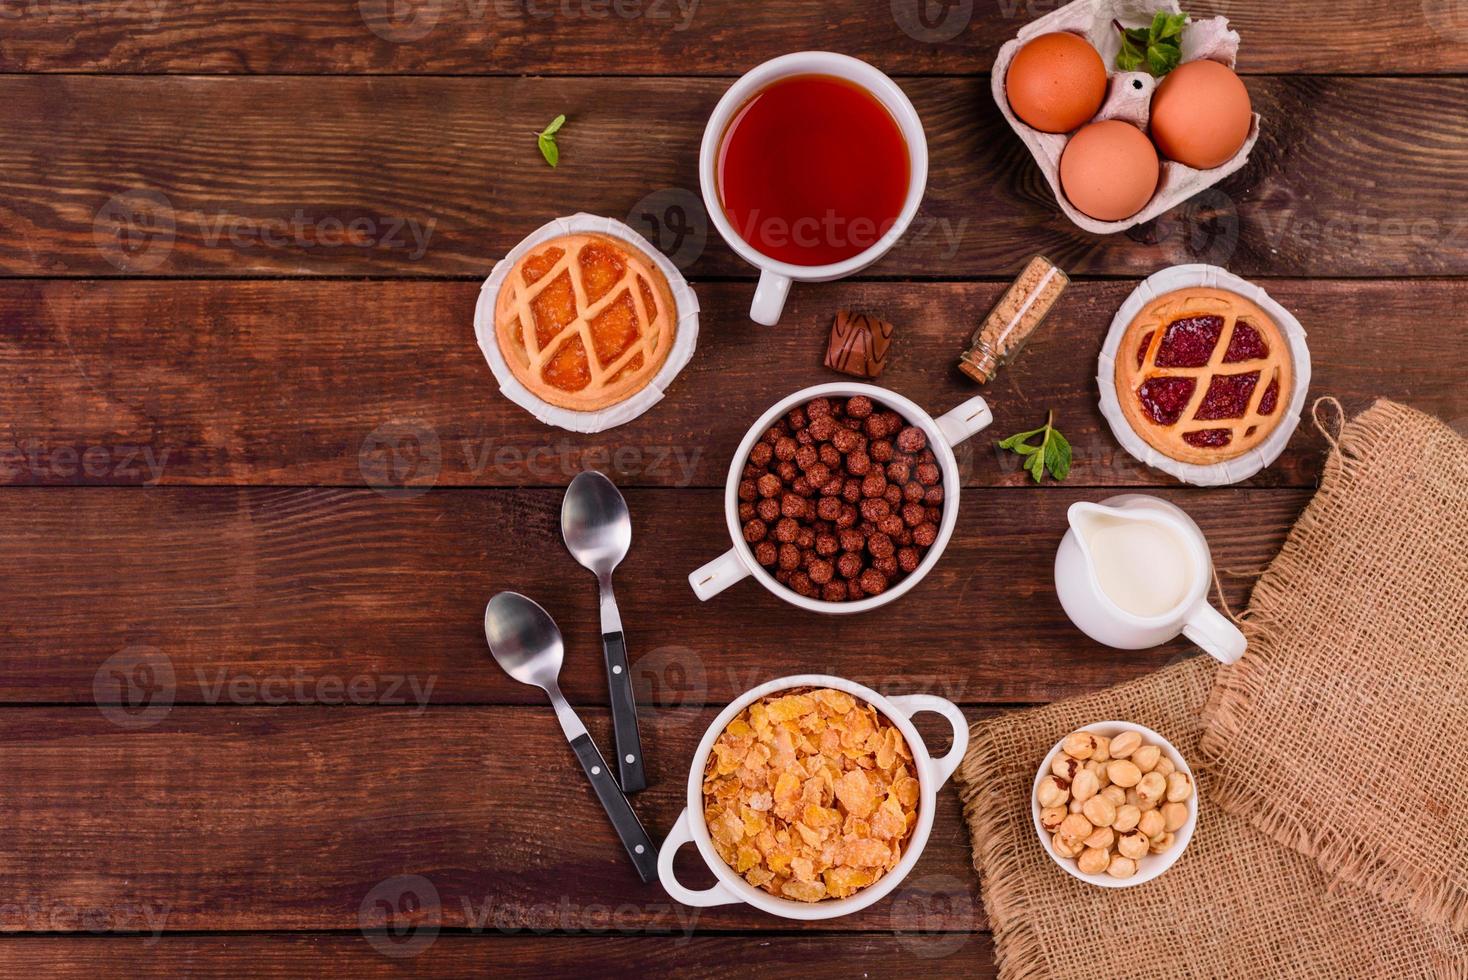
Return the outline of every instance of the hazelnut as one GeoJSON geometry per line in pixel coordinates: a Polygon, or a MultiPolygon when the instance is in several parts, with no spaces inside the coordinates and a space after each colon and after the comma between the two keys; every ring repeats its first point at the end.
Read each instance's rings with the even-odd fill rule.
{"type": "Polygon", "coordinates": [[[1079,731],[1070,734],[1062,741],[1062,750],[1073,758],[1084,761],[1090,758],[1094,753],[1096,746],[1096,737],[1089,732],[1079,731]]]}
{"type": "Polygon", "coordinates": [[[1104,849],[1093,847],[1087,847],[1081,854],[1077,860],[1077,866],[1084,874],[1097,875],[1107,870],[1110,863],[1109,853],[1104,849]]]}
{"type": "Polygon", "coordinates": [[[1109,751],[1110,745],[1110,738],[1103,735],[1094,735],[1096,746],[1092,756],[1093,760],[1099,762],[1109,761],[1110,757],[1109,751]]]}
{"type": "Polygon", "coordinates": [[[1107,771],[1107,763],[1098,761],[1093,758],[1085,763],[1083,768],[1095,773],[1099,781],[1100,787],[1103,789],[1110,787],[1110,781],[1107,771]]]}
{"type": "Polygon", "coordinates": [[[1189,813],[1187,805],[1181,802],[1168,802],[1160,808],[1164,818],[1164,831],[1170,833],[1178,830],[1186,823],[1189,813]]]}
{"type": "Polygon", "coordinates": [[[1117,813],[1117,808],[1112,802],[1101,796],[1094,796],[1084,801],[1082,811],[1083,815],[1095,827],[1102,827],[1109,828],[1115,820],[1117,813]]]}
{"type": "Polygon", "coordinates": [[[1138,825],[1142,813],[1135,805],[1125,804],[1118,807],[1116,816],[1111,826],[1118,833],[1123,833],[1135,829],[1138,825]]]}
{"type": "Polygon", "coordinates": [[[1162,813],[1157,810],[1143,812],[1136,830],[1146,837],[1151,838],[1165,832],[1165,819],[1162,813]]]}
{"type": "Polygon", "coordinates": [[[1051,772],[1057,776],[1069,782],[1074,779],[1077,772],[1081,769],[1081,763],[1062,752],[1056,755],[1051,764],[1051,772]]]}
{"type": "Polygon", "coordinates": [[[1095,773],[1082,768],[1077,774],[1071,785],[1071,793],[1074,798],[1083,803],[1096,795],[1100,790],[1099,781],[1095,773]]]}
{"type": "Polygon", "coordinates": [[[1111,878],[1126,879],[1134,876],[1137,870],[1136,861],[1124,856],[1119,855],[1112,857],[1106,872],[1111,878]]]}
{"type": "MultiPolygon", "coordinates": [[[[1112,783],[1125,788],[1135,787],[1141,779],[1142,773],[1136,765],[1123,759],[1108,762],[1108,775],[1112,783]]],[[[1113,753],[1115,743],[1113,740],[1113,753]]]]}
{"type": "Polygon", "coordinates": [[[1137,794],[1140,799],[1155,806],[1160,803],[1167,790],[1167,780],[1162,776],[1154,772],[1149,772],[1141,778],[1136,787],[1137,794]]]}
{"type": "Polygon", "coordinates": [[[1176,840],[1175,833],[1165,833],[1149,842],[1149,853],[1154,854],[1160,854],[1172,847],[1176,840]]]}
{"type": "Polygon", "coordinates": [[[1078,857],[1084,849],[1082,842],[1075,838],[1070,838],[1057,832],[1052,838],[1052,842],[1055,852],[1063,857],[1072,858],[1078,857]]]}
{"type": "Polygon", "coordinates": [[[1095,830],[1084,840],[1085,846],[1100,848],[1107,851],[1114,845],[1115,833],[1110,827],[1100,827],[1095,830]]]}
{"type": "Polygon", "coordinates": [[[1112,737],[1109,750],[1110,755],[1112,759],[1124,759],[1133,753],[1141,744],[1141,736],[1135,732],[1127,731],[1112,737]]]}
{"type": "Polygon", "coordinates": [[[1139,859],[1146,855],[1149,847],[1149,841],[1148,837],[1135,828],[1120,835],[1117,841],[1117,850],[1123,856],[1134,859],[1139,859]]]}
{"type": "Polygon", "coordinates": [[[1067,809],[1063,806],[1051,806],[1042,808],[1040,818],[1042,827],[1048,832],[1055,833],[1067,815],[1067,809]]]}
{"type": "Polygon", "coordinates": [[[1148,773],[1154,768],[1161,756],[1161,751],[1158,746],[1149,744],[1141,746],[1132,753],[1131,760],[1142,773],[1148,773]]]}
{"type": "Polygon", "coordinates": [[[1161,774],[1167,776],[1176,771],[1176,766],[1166,755],[1160,757],[1158,761],[1152,770],[1161,774]]]}
{"type": "Polygon", "coordinates": [[[1119,808],[1126,803],[1126,795],[1125,790],[1120,787],[1113,785],[1109,785],[1104,787],[1099,795],[1107,799],[1119,808]]]}
{"type": "Polygon", "coordinates": [[[1166,798],[1169,803],[1180,803],[1188,799],[1193,794],[1193,786],[1191,778],[1185,773],[1176,771],[1166,777],[1166,798]]]}
{"type": "Polygon", "coordinates": [[[1071,812],[1062,822],[1058,830],[1059,834],[1082,840],[1090,835],[1095,828],[1083,815],[1071,812]]]}

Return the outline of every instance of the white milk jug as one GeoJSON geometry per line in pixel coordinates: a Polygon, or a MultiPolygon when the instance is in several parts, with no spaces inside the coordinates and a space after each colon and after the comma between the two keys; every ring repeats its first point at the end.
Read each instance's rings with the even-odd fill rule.
{"type": "Polygon", "coordinates": [[[1207,596],[1212,580],[1211,556],[1203,533],[1183,510],[1161,499],[1137,493],[1112,497],[1101,504],[1077,502],[1068,509],[1069,528],[1060,545],[1055,562],[1055,583],[1061,603],[1072,622],[1095,641],[1120,649],[1140,649],[1161,645],[1181,633],[1224,664],[1239,660],[1247,644],[1238,628],[1209,604],[1207,596]]]}

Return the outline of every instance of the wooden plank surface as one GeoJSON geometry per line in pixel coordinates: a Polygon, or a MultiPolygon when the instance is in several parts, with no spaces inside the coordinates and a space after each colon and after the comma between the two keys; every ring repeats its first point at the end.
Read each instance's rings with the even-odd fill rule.
{"type": "Polygon", "coordinates": [[[412,932],[398,940],[316,933],[301,935],[181,936],[52,936],[0,937],[0,978],[13,979],[95,980],[125,959],[131,978],[234,980],[243,973],[268,979],[297,980],[301,977],[400,977],[409,971],[419,977],[563,977],[574,976],[725,977],[766,964],[810,976],[894,977],[922,964],[924,977],[982,980],[995,976],[993,942],[985,933],[927,933],[779,936],[649,936],[629,935],[542,936],[440,932],[435,936],[412,932]]]}
{"type": "MultiPolygon", "coordinates": [[[[607,703],[594,579],[565,554],[558,527],[560,491],[441,491],[403,500],[361,490],[99,490],[0,492],[0,566],[24,572],[0,577],[0,672],[7,678],[0,701],[35,703],[141,700],[155,688],[174,702],[207,705],[499,703],[541,704],[542,693],[509,680],[489,658],[482,633],[483,604],[502,588],[525,592],[547,605],[568,641],[562,687],[574,704],[607,703]],[[139,677],[146,664],[154,671],[147,684],[117,679],[139,677]]],[[[717,491],[630,491],[635,546],[615,577],[637,693],[649,711],[725,702],[765,679],[800,672],[836,673],[891,693],[920,691],[968,704],[1035,702],[1091,691],[1159,668],[1193,649],[1181,641],[1147,651],[1115,651],[1091,642],[1070,624],[1053,593],[1052,564],[1071,501],[1105,499],[1107,490],[972,491],[963,495],[955,536],[935,569],[911,594],[879,612],[831,618],[796,610],[748,580],[704,604],[693,595],[685,576],[730,545],[717,491]]],[[[1164,491],[1189,511],[1207,533],[1223,577],[1229,602],[1238,607],[1309,497],[1308,490],[1164,491]]]]}
{"type": "Polygon", "coordinates": [[[251,977],[293,980],[304,976],[401,977],[407,972],[424,977],[500,976],[512,971],[517,978],[624,975],[717,978],[778,963],[780,969],[814,977],[901,976],[920,964],[924,977],[982,980],[996,976],[991,938],[986,934],[909,931],[867,935],[709,936],[597,934],[577,936],[539,936],[486,930],[478,934],[407,932],[399,939],[337,934],[190,936],[89,936],[0,938],[0,977],[32,980],[39,975],[57,980],[94,980],[126,960],[129,977],[171,979],[185,976],[202,980],[236,980],[246,969],[251,977]]]}
{"type": "MultiPolygon", "coordinates": [[[[12,0],[4,10],[6,33],[0,44],[0,71],[219,73],[654,74],[728,75],[786,51],[828,47],[867,59],[888,72],[964,74],[989,71],[997,48],[1030,21],[1057,8],[1059,0],[929,3],[924,0],[828,0],[814,16],[808,5],[790,0],[617,0],[415,0],[400,4],[384,0],[297,0],[287,5],[266,0],[108,0],[87,4],[12,0]]],[[[1196,18],[1223,14],[1243,36],[1241,67],[1244,71],[1384,74],[1468,71],[1468,15],[1452,0],[1390,4],[1366,0],[1339,0],[1318,18],[1272,0],[1198,0],[1185,6],[1196,18]]]]}
{"type": "MultiPolygon", "coordinates": [[[[419,876],[417,921],[467,929],[649,931],[685,936],[692,930],[977,932],[985,926],[956,793],[940,793],[929,843],[909,878],[885,900],[837,922],[809,923],[775,918],[743,905],[696,910],[673,903],[658,884],[640,884],[548,707],[395,709],[175,707],[149,727],[128,729],[96,710],[15,707],[0,712],[0,734],[8,775],[0,794],[7,815],[6,846],[0,854],[0,931],[84,932],[105,922],[108,931],[293,930],[385,928],[386,908],[407,908],[403,876],[419,876]]],[[[666,711],[644,719],[650,787],[633,802],[646,827],[660,841],[684,807],[691,755],[716,709],[666,711]]],[[[712,884],[711,874],[686,847],[676,865],[691,888],[712,884]]],[[[605,711],[581,712],[598,743],[609,745],[605,711]]]]}
{"type": "MultiPolygon", "coordinates": [[[[589,78],[267,78],[0,76],[0,219],[10,232],[0,244],[0,274],[32,276],[485,276],[496,258],[551,217],[583,211],[628,219],[642,228],[677,205],[691,215],[687,269],[696,276],[750,274],[698,215],[698,134],[727,81],[684,78],[632,79],[614,86],[589,78]],[[571,116],[560,135],[561,167],[551,170],[536,152],[534,134],[559,112],[571,116]]],[[[1245,275],[1420,277],[1468,272],[1468,79],[1269,77],[1248,80],[1265,129],[1247,167],[1204,195],[1142,228],[1103,238],[1080,232],[1062,216],[1028,152],[1002,121],[983,79],[921,78],[903,80],[929,132],[931,170],[924,205],[903,241],[867,274],[878,277],[957,278],[1010,275],[1023,255],[1042,250],[1073,273],[1138,276],[1179,261],[1212,260],[1245,275]]]]}
{"type": "MultiPolygon", "coordinates": [[[[798,388],[840,378],[820,364],[832,315],[840,307],[869,310],[898,325],[890,366],[881,383],[939,414],[981,391],[996,415],[995,425],[960,452],[970,486],[1022,486],[1029,478],[994,441],[1041,424],[1050,408],[1076,450],[1070,484],[1133,486],[1172,482],[1121,451],[1096,405],[1095,359],[1112,317],[1135,281],[1076,283],[1019,359],[981,390],[953,367],[969,333],[1005,287],[999,283],[849,283],[796,286],[781,326],[764,329],[746,318],[751,284],[697,283],[702,308],[700,350],[660,404],[631,424],[589,437],[546,427],[500,395],[472,333],[476,283],[67,281],[0,282],[0,370],[22,382],[0,387],[0,482],[15,484],[165,485],[230,484],[381,486],[564,486],[582,467],[603,468],[625,486],[722,486],[743,433],[774,400],[798,388]]],[[[1275,281],[1267,287],[1308,329],[1313,365],[1312,396],[1333,395],[1355,412],[1379,396],[1391,397],[1449,420],[1468,418],[1468,390],[1444,365],[1468,362],[1468,335],[1453,326],[1468,300],[1468,282],[1425,280],[1408,286],[1386,281],[1275,281]]],[[[1281,459],[1250,482],[1256,485],[1314,485],[1324,444],[1307,418],[1281,459]]]]}

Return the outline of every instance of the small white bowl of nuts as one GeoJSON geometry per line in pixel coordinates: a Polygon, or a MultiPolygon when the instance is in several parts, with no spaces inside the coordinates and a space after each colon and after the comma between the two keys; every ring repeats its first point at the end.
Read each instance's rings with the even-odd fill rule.
{"type": "Polygon", "coordinates": [[[1197,796],[1194,777],[1184,758],[1166,738],[1144,726],[1118,720],[1090,724],[1067,735],[1052,748],[1037,773],[1032,790],[1033,820],[1040,841],[1055,862],[1072,876],[1096,886],[1112,888],[1136,886],[1159,876],[1177,861],[1192,837],[1197,821],[1197,796]]]}

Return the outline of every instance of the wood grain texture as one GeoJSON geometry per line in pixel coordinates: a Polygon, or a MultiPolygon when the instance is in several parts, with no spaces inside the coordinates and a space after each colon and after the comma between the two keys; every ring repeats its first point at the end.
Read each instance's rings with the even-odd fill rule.
{"type": "MultiPolygon", "coordinates": [[[[566,555],[558,533],[559,491],[440,491],[409,499],[390,499],[366,490],[126,490],[0,491],[0,566],[25,571],[0,578],[0,671],[6,678],[0,702],[145,703],[154,689],[178,703],[236,706],[313,703],[420,707],[424,702],[542,704],[542,693],[509,680],[489,658],[482,633],[483,606],[497,590],[519,590],[541,601],[559,622],[569,647],[561,685],[575,704],[607,704],[594,578],[566,555]],[[155,665],[153,678],[140,677],[140,662],[155,665]]],[[[633,682],[646,714],[692,705],[719,705],[766,679],[799,672],[837,673],[889,693],[929,692],[966,704],[1048,701],[1135,678],[1195,651],[1182,640],[1145,652],[1099,647],[1070,625],[1053,592],[1052,563],[1071,501],[1106,499],[1108,491],[970,491],[963,496],[953,541],[933,571],[911,594],[882,610],[861,616],[829,617],[801,612],[748,580],[700,604],[685,577],[730,545],[719,494],[713,491],[634,491],[627,494],[634,523],[634,547],[616,575],[616,590],[627,632],[633,682]]],[[[1310,493],[1296,490],[1215,490],[1162,493],[1188,510],[1208,535],[1223,575],[1230,604],[1242,607],[1252,578],[1272,558],[1310,493]]]]}
{"type": "MultiPolygon", "coordinates": [[[[7,776],[0,798],[8,814],[5,851],[0,856],[0,930],[87,932],[89,926],[144,931],[406,928],[414,922],[490,930],[653,931],[683,937],[697,930],[978,932],[985,927],[956,793],[940,792],[932,835],[914,871],[890,896],[860,913],[822,924],[779,919],[743,905],[697,910],[674,904],[657,883],[640,884],[548,708],[333,709],[329,708],[176,708],[145,730],[124,731],[96,711],[25,707],[0,712],[7,776]],[[412,909],[406,891],[416,890],[418,912],[389,920],[386,909],[412,909]],[[413,874],[432,884],[401,881],[413,874]]],[[[659,841],[685,806],[689,760],[715,709],[686,709],[645,719],[650,788],[635,797],[635,809],[659,841]]],[[[714,880],[693,849],[685,849],[677,863],[682,880],[696,888],[714,880]]],[[[581,712],[598,743],[609,744],[608,719],[601,709],[581,712]]]]}
{"type": "MultiPolygon", "coordinates": [[[[966,482],[973,486],[1022,486],[1028,479],[1016,456],[993,449],[998,438],[1042,424],[1049,408],[1076,449],[1072,485],[1146,485],[1172,482],[1123,453],[1097,407],[1096,357],[1112,317],[1135,282],[1075,283],[1017,361],[982,389],[957,372],[955,360],[975,326],[1006,287],[997,283],[850,283],[796,286],[780,326],[763,329],[746,317],[752,286],[739,283],[700,283],[700,350],[661,403],[633,423],[591,436],[546,427],[500,395],[472,333],[476,283],[332,282],[0,281],[0,369],[21,383],[0,387],[0,482],[14,484],[171,485],[564,486],[583,466],[608,470],[624,486],[723,486],[731,457],[748,428],[775,400],[799,388],[842,378],[821,366],[831,320],[838,307],[874,312],[897,325],[889,365],[880,382],[938,414],[981,391],[996,415],[995,425],[961,449],[966,482]]],[[[1444,366],[1468,361],[1468,334],[1448,328],[1468,301],[1468,282],[1278,281],[1268,289],[1306,325],[1312,354],[1314,395],[1333,394],[1353,412],[1386,395],[1453,422],[1468,416],[1468,389],[1444,366]]],[[[1282,458],[1250,482],[1256,485],[1313,485],[1325,444],[1307,418],[1282,458]]]]}
{"type": "Polygon", "coordinates": [[[469,935],[442,930],[427,946],[384,947],[395,952],[413,950],[410,955],[387,956],[363,936],[333,934],[194,936],[166,935],[156,942],[149,936],[0,937],[0,977],[28,980],[41,976],[58,980],[96,980],[125,959],[129,976],[136,978],[234,980],[246,972],[253,977],[287,980],[328,975],[362,978],[398,978],[408,972],[421,977],[513,976],[527,978],[563,978],[567,976],[721,978],[777,969],[813,976],[902,976],[920,964],[924,977],[986,980],[996,975],[991,937],[984,934],[944,933],[772,936],[652,936],[609,934],[564,937],[490,932],[469,935]]]}
{"type": "MultiPolygon", "coordinates": [[[[547,219],[584,210],[666,232],[682,207],[693,236],[681,239],[692,275],[750,276],[701,215],[696,168],[699,136],[727,81],[712,79],[399,78],[267,78],[0,76],[0,220],[10,232],[0,244],[0,274],[32,276],[485,276],[497,258],[547,219]],[[534,134],[559,112],[571,118],[560,133],[561,167],[551,170],[536,152],[534,134]]],[[[1207,260],[1250,276],[1448,276],[1468,271],[1468,92],[1468,79],[1263,77],[1248,80],[1265,128],[1248,166],[1202,196],[1129,233],[1100,238],[1080,231],[1063,218],[1029,153],[1003,122],[982,79],[921,78],[904,81],[930,135],[931,170],[924,204],[904,240],[866,274],[879,277],[962,278],[1011,275],[1024,255],[1041,250],[1073,274],[1141,275],[1180,261],[1207,260]]]]}
{"type": "MultiPolygon", "coordinates": [[[[787,51],[830,47],[868,60],[889,72],[967,74],[989,71],[997,49],[1026,23],[1059,7],[1059,0],[930,3],[925,0],[829,0],[816,11],[795,0],[753,3],[713,0],[388,0],[296,0],[288,5],[262,0],[167,0],[112,0],[86,4],[47,0],[13,0],[0,10],[7,31],[0,45],[0,70],[33,72],[222,73],[653,74],[727,75],[787,51]]],[[[1265,0],[1198,0],[1187,8],[1196,17],[1224,14],[1244,38],[1240,68],[1248,72],[1381,73],[1434,73],[1468,71],[1468,14],[1452,0],[1389,4],[1364,0],[1342,0],[1303,27],[1298,7],[1265,0]]]]}

